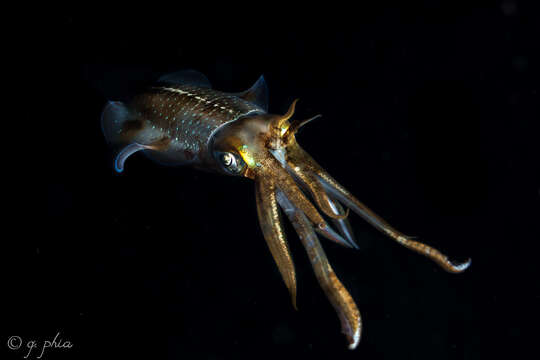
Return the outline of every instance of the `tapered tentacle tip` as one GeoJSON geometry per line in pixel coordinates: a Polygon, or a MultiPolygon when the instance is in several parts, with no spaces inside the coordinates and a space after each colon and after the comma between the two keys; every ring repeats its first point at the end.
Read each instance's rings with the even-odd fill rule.
{"type": "Polygon", "coordinates": [[[350,235],[346,236],[348,243],[356,250],[360,250],[360,247],[352,235],[348,234],[350,235]]]}
{"type": "Polygon", "coordinates": [[[349,350],[353,350],[356,349],[360,341],[361,335],[361,330],[362,328],[360,320],[359,320],[354,329],[350,329],[353,331],[349,331],[345,332],[346,337],[349,344],[348,347],[349,350]]]}
{"type": "Polygon", "coordinates": [[[349,350],[355,350],[357,347],[359,343],[359,338],[356,340],[350,341],[348,347],[349,350]]]}
{"type": "Polygon", "coordinates": [[[296,311],[298,311],[296,295],[295,291],[293,294],[291,291],[291,301],[293,306],[296,311]]]}
{"type": "Polygon", "coordinates": [[[346,240],[329,226],[325,223],[320,223],[322,224],[318,224],[316,228],[315,227],[316,232],[320,234],[326,238],[339,244],[346,247],[352,248],[356,247],[354,245],[350,243],[346,240]]]}
{"type": "Polygon", "coordinates": [[[448,269],[449,272],[456,273],[460,273],[464,271],[469,268],[472,262],[472,259],[470,258],[465,261],[466,262],[459,263],[449,262],[450,267],[448,269]]]}

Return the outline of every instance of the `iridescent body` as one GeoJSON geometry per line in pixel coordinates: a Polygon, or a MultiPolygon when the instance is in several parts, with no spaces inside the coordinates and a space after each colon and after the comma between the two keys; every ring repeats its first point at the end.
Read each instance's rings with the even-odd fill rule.
{"type": "Polygon", "coordinates": [[[135,152],[144,151],[153,159],[170,164],[188,164],[224,174],[252,178],[255,182],[257,211],[263,234],[296,308],[296,276],[293,262],[281,220],[281,209],[291,222],[306,249],[317,279],[341,320],[342,331],[346,336],[351,350],[357,347],[361,333],[361,318],[355,302],[333,271],[318,239],[319,235],[349,248],[358,248],[347,217],[350,209],[376,228],[400,244],[433,260],[448,272],[457,273],[464,271],[471,263],[454,264],[442,253],[399,232],[365,206],[335,180],[300,147],[295,138],[298,129],[316,117],[304,121],[290,120],[294,113],[296,100],[285,115],[267,114],[267,87],[262,77],[248,90],[241,93],[233,94],[213,90],[205,76],[191,70],[164,76],[157,85],[135,98],[127,105],[117,102],[110,102],[103,112],[102,123],[104,134],[109,142],[120,149],[115,161],[116,171],[122,171],[126,159],[135,152]],[[328,217],[336,227],[337,232],[327,224],[328,217]]]}

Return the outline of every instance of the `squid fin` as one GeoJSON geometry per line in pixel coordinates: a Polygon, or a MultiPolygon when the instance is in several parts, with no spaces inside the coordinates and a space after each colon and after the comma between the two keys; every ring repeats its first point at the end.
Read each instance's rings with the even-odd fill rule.
{"type": "Polygon", "coordinates": [[[124,164],[127,158],[136,152],[147,149],[152,148],[149,146],[136,143],[132,143],[123,148],[117,155],[114,162],[114,167],[117,172],[120,173],[122,172],[124,168],[124,164]]]}
{"type": "Polygon", "coordinates": [[[203,74],[195,70],[190,69],[188,70],[184,70],[164,75],[159,78],[158,82],[174,84],[181,85],[189,85],[206,88],[212,88],[211,84],[207,77],[203,74]]]}
{"type": "Polygon", "coordinates": [[[269,93],[267,85],[263,75],[261,75],[251,88],[242,92],[233,94],[260,107],[266,111],[268,111],[269,93]]]}
{"type": "Polygon", "coordinates": [[[101,119],[102,131],[106,139],[109,144],[117,144],[123,142],[123,132],[124,124],[131,119],[129,108],[124,103],[117,101],[109,101],[103,110],[101,119]]]}
{"type": "Polygon", "coordinates": [[[136,152],[143,150],[152,150],[156,155],[162,152],[166,152],[170,143],[170,137],[164,137],[149,144],[142,144],[134,142],[124,147],[116,156],[114,165],[115,169],[119,173],[123,171],[125,160],[130,156],[136,152]]]}

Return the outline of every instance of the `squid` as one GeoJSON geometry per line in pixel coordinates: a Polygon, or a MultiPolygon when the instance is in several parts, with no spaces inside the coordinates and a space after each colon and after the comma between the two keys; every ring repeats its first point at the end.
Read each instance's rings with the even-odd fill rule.
{"type": "Polygon", "coordinates": [[[438,250],[401,233],[364,205],[322,168],[298,143],[295,136],[300,128],[319,117],[315,116],[306,120],[293,119],[297,100],[293,101],[285,115],[268,113],[268,89],[263,76],[248,90],[236,94],[213,90],[206,76],[194,70],[185,70],[160,77],[156,84],[127,103],[109,101],[102,112],[102,129],[107,142],[117,150],[114,162],[115,171],[122,172],[127,159],[135,153],[141,151],[154,161],[169,165],[186,165],[227,175],[244,177],[254,180],[257,212],[262,233],[296,309],[297,284],[295,268],[282,223],[283,214],[291,222],[307,253],[318,282],[340,319],[342,331],[347,339],[349,349],[355,349],[360,341],[362,326],[360,313],[352,297],[336,275],[327,258],[318,237],[327,239],[348,248],[359,249],[348,219],[350,209],[378,230],[401,245],[430,259],[449,273],[460,273],[469,267],[471,260],[460,263],[453,262],[438,250]]]}

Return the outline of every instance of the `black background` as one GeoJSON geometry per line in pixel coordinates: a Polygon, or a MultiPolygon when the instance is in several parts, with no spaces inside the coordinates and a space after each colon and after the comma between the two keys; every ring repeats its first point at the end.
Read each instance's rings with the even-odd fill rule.
{"type": "Polygon", "coordinates": [[[6,251],[2,347],[10,357],[22,359],[26,352],[6,349],[9,336],[18,335],[25,342],[51,340],[57,332],[75,345],[72,349],[47,349],[43,358],[237,359],[242,358],[482,359],[496,356],[523,358],[538,335],[538,254],[540,202],[539,150],[539,12],[530,2],[505,0],[465,5],[439,1],[396,5],[384,4],[292,14],[289,7],[269,9],[252,7],[239,10],[208,8],[191,12],[179,3],[174,8],[153,6],[135,11],[71,9],[56,12],[34,27],[36,46],[29,48],[34,64],[46,78],[28,80],[25,87],[40,90],[18,93],[26,102],[23,134],[31,131],[33,142],[21,135],[16,138],[25,167],[19,172],[21,183],[6,191],[26,195],[8,221],[18,228],[6,251]],[[270,112],[284,113],[293,99],[299,97],[296,116],[306,118],[322,112],[323,116],[300,132],[297,139],[311,155],[356,196],[400,230],[442,250],[455,260],[474,259],[471,268],[461,275],[449,275],[423,257],[407,251],[352,214],[351,221],[362,250],[348,250],[326,241],[322,242],[337,274],[356,300],[363,317],[364,333],[357,351],[348,351],[335,314],[314,278],[308,259],[291,226],[286,225],[298,275],[298,313],[294,310],[258,226],[252,181],[154,164],[139,153],[128,160],[124,174],[113,173],[112,154],[101,134],[99,118],[106,101],[130,96],[163,73],[191,67],[206,74],[217,90],[244,91],[263,73],[270,89],[270,112]],[[27,195],[29,186],[40,194],[27,195]],[[30,117],[30,107],[40,115],[30,117]]]}

